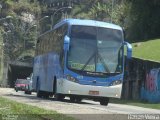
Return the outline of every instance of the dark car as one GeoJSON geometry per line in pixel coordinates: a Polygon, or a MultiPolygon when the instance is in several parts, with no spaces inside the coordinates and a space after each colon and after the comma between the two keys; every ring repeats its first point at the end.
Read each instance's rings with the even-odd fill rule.
{"type": "Polygon", "coordinates": [[[25,91],[25,89],[27,85],[27,80],[25,79],[17,79],[15,83],[15,88],[16,92],[21,91],[25,91]]]}

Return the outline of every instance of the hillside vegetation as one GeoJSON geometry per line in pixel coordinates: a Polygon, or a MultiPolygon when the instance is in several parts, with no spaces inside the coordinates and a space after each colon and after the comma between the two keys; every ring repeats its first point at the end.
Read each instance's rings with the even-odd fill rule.
{"type": "Polygon", "coordinates": [[[135,43],[132,44],[133,50],[133,57],[136,57],[149,60],[156,61],[160,62],[160,39],[155,39],[153,40],[149,40],[145,42],[141,42],[135,43]]]}
{"type": "MultiPolygon", "coordinates": [[[[40,33],[50,29],[52,15],[54,15],[53,21],[54,24],[66,16],[73,18],[90,19],[108,22],[113,22],[111,23],[117,24],[124,28],[126,32],[126,38],[131,42],[136,42],[145,41],[149,39],[160,38],[160,13],[159,15],[160,9],[160,1],[158,0],[99,0],[0,0],[0,18],[4,18],[7,16],[12,16],[12,19],[0,20],[0,45],[1,45],[0,49],[3,49],[3,54],[10,60],[14,60],[21,57],[26,56],[34,56],[35,45],[38,34],[36,33],[40,33]],[[68,6],[72,6],[72,9],[60,11],[55,14],[54,13],[61,8],[68,6]],[[46,19],[40,19],[47,15],[49,17],[46,19]],[[70,1],[73,3],[71,5],[70,1]]],[[[141,57],[138,52],[135,56],[141,57]]],[[[157,60],[155,57],[153,60],[157,60]]],[[[145,52],[145,48],[143,51],[145,52]]],[[[142,54],[142,58],[144,57],[142,54]]],[[[3,58],[6,59],[6,57],[3,58]]]]}

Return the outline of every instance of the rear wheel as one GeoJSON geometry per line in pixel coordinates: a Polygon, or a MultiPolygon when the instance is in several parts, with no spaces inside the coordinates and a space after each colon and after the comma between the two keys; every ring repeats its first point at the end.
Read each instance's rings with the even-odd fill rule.
{"type": "Polygon", "coordinates": [[[45,98],[49,98],[50,94],[47,92],[43,92],[43,97],[45,98]]]}
{"type": "Polygon", "coordinates": [[[37,88],[36,86],[37,97],[40,97],[40,99],[43,95],[42,91],[40,91],[40,84],[38,80],[37,83],[37,88]]]}
{"type": "Polygon", "coordinates": [[[76,100],[77,103],[80,103],[82,100],[82,98],[77,97],[76,100]]]}
{"type": "Polygon", "coordinates": [[[54,96],[56,100],[61,101],[66,97],[62,94],[60,94],[56,93],[54,96]]]}
{"type": "Polygon", "coordinates": [[[76,98],[73,96],[71,96],[70,99],[71,102],[76,102],[76,98]]]}
{"type": "Polygon", "coordinates": [[[37,97],[41,97],[40,98],[42,97],[42,92],[39,90],[37,90],[37,97]]]}
{"type": "Polygon", "coordinates": [[[25,94],[30,94],[31,96],[31,91],[25,91],[25,94]]]}
{"type": "Polygon", "coordinates": [[[71,96],[70,99],[71,103],[72,102],[80,103],[82,100],[82,98],[73,96],[71,96]]]}
{"type": "Polygon", "coordinates": [[[107,106],[109,102],[109,98],[103,98],[105,99],[101,99],[100,102],[101,105],[107,106]]]}

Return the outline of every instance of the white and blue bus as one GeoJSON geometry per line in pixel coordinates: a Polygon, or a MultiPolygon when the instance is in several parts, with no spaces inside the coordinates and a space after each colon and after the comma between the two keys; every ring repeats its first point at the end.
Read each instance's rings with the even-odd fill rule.
{"type": "Polygon", "coordinates": [[[92,99],[100,102],[101,105],[108,105],[109,98],[120,98],[121,96],[122,87],[124,72],[124,46],[127,45],[127,57],[131,59],[132,49],[130,44],[124,41],[124,36],[123,29],[119,26],[109,23],[91,20],[70,19],[66,19],[55,25],[53,29],[43,34],[38,38],[36,47],[36,51],[34,60],[33,75],[33,87],[37,93],[37,97],[48,97],[54,95],[57,100],[63,100],[67,95],[72,102],[80,102],[83,98],[92,99]]]}

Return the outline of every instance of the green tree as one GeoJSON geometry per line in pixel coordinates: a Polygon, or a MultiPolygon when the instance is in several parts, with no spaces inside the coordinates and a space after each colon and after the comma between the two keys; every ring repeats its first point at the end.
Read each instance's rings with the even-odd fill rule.
{"type": "Polygon", "coordinates": [[[9,42],[4,44],[8,44],[10,45],[6,46],[7,53],[11,60],[12,58],[13,60],[20,56],[26,54],[24,53],[28,54],[30,53],[31,56],[33,56],[34,50],[33,46],[34,47],[33,43],[35,43],[36,31],[34,27],[34,30],[31,29],[32,32],[28,31],[27,30],[34,24],[37,24],[37,18],[38,20],[41,13],[41,9],[39,4],[37,1],[38,0],[3,0],[0,2],[2,6],[1,13],[3,17],[9,15],[13,16],[12,20],[8,21],[5,21],[6,26],[0,25],[3,26],[4,32],[5,31],[11,31],[7,38],[9,42]],[[28,46],[24,47],[24,41],[25,39],[25,44],[28,46]],[[26,31],[29,33],[27,35],[26,31]],[[29,50],[30,52],[26,52],[29,50]]]}

